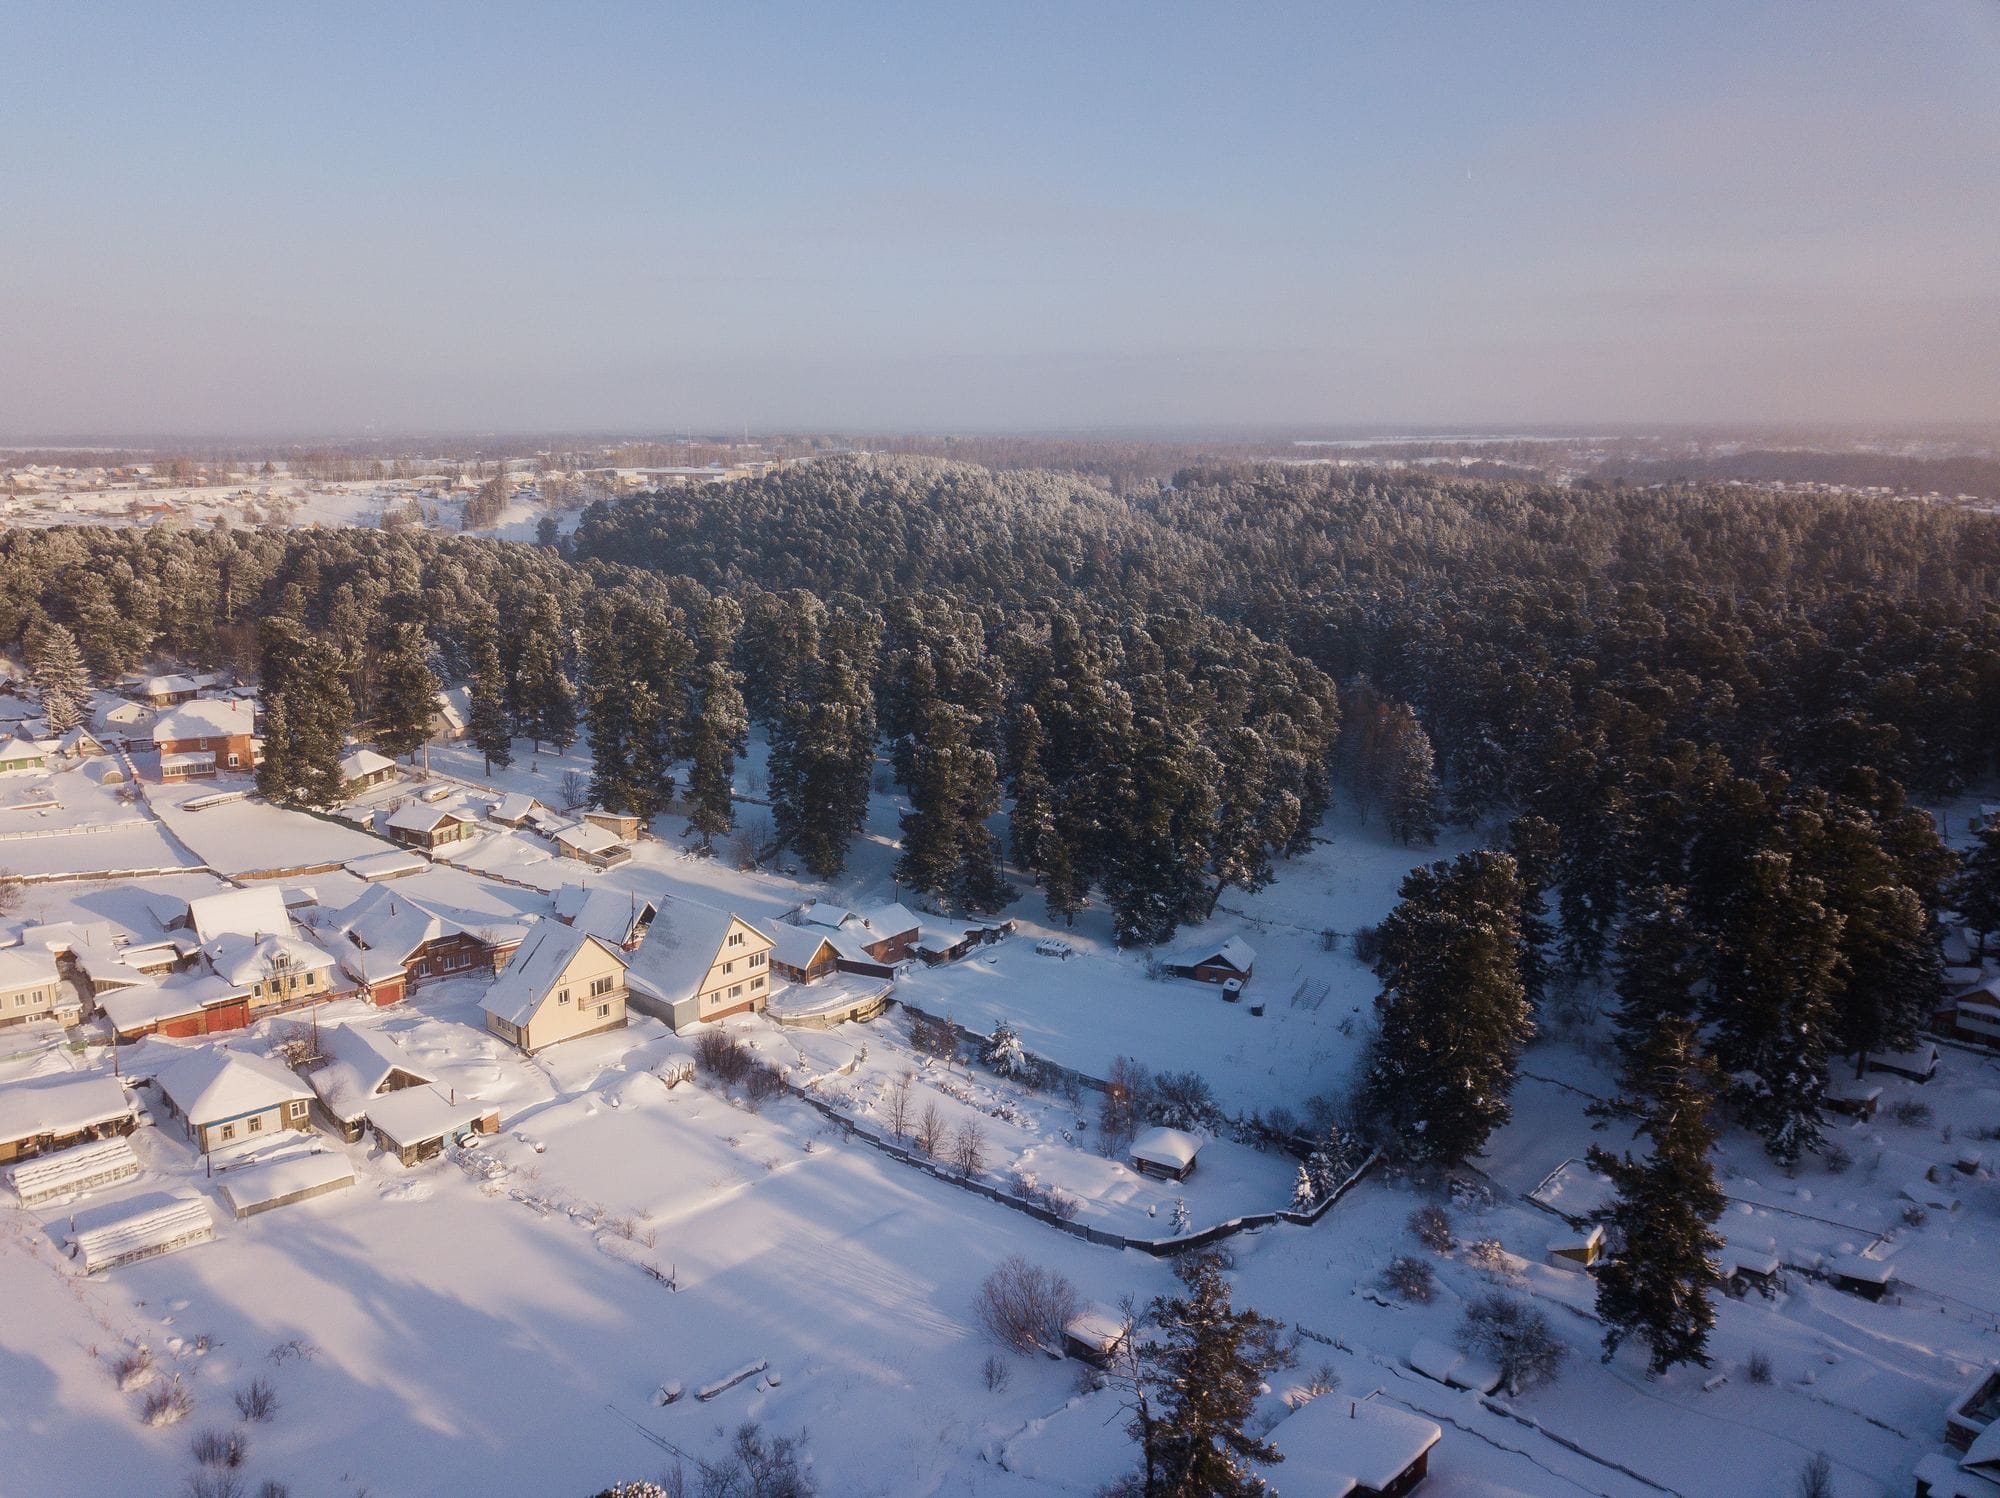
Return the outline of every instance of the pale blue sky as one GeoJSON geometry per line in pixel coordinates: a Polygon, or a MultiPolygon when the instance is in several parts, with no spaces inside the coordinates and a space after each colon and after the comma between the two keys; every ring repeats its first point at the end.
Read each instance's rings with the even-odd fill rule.
{"type": "Polygon", "coordinates": [[[784,428],[1066,428],[1119,425],[1991,419],[2000,413],[2000,0],[1254,4],[1111,0],[691,5],[21,5],[0,0],[0,434],[784,428]]]}

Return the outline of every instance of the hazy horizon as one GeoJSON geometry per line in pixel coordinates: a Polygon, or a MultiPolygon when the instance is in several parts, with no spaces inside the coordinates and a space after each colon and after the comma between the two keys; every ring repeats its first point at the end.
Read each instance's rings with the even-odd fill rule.
{"type": "Polygon", "coordinates": [[[0,438],[649,431],[1332,431],[1984,423],[2000,408],[2000,8],[1981,0],[1757,6],[1214,9],[1177,5],[653,9],[612,5],[572,16],[530,8],[9,12],[12,112],[2,145],[16,234],[0,265],[0,438]]]}

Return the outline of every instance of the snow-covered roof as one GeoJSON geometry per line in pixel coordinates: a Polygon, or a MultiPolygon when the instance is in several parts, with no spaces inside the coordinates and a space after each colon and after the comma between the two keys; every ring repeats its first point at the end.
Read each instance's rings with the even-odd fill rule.
{"type": "Polygon", "coordinates": [[[1198,1136],[1184,1131],[1158,1126],[1140,1132],[1127,1151],[1135,1159],[1179,1171],[1186,1168],[1195,1158],[1205,1141],[1198,1136]]]}
{"type": "Polygon", "coordinates": [[[0,765],[23,763],[44,757],[45,751],[33,740],[16,737],[11,737],[0,742],[0,765]]]}
{"type": "Polygon", "coordinates": [[[848,909],[823,902],[813,902],[800,912],[800,921],[804,924],[837,929],[849,921],[857,919],[856,914],[848,909]]]}
{"type": "Polygon", "coordinates": [[[416,873],[430,867],[429,862],[416,854],[398,849],[349,859],[343,866],[346,871],[365,881],[378,881],[416,873]]]}
{"type": "Polygon", "coordinates": [[[1529,1195],[1530,1199],[1573,1221],[1580,1221],[1608,1207],[1616,1194],[1616,1187],[1608,1177],[1594,1170],[1585,1162],[1569,1158],[1552,1170],[1529,1195]]]}
{"type": "Polygon", "coordinates": [[[455,731],[464,729],[470,721],[470,687],[460,686],[440,691],[436,694],[437,712],[455,731]]]}
{"type": "Polygon", "coordinates": [[[1896,1277],[1896,1271],[1892,1263],[1858,1254],[1848,1254],[1835,1257],[1827,1266],[1829,1274],[1862,1283],[1886,1285],[1896,1277]]]}
{"type": "Polygon", "coordinates": [[[387,825],[395,829],[429,833],[446,820],[466,821],[470,819],[463,810],[448,805],[411,801],[391,814],[387,820],[387,825]]]}
{"type": "Polygon", "coordinates": [[[256,937],[226,933],[203,945],[201,955],[215,974],[231,984],[243,986],[259,982],[282,973],[325,969],[334,966],[332,956],[314,944],[291,935],[268,934],[256,937]]]}
{"type": "Polygon", "coordinates": [[[65,1135],[134,1114],[134,1103],[118,1079],[107,1076],[67,1077],[57,1081],[27,1080],[0,1087],[0,1143],[46,1134],[65,1135]]]}
{"type": "Polygon", "coordinates": [[[148,980],[96,995],[95,1002],[119,1034],[132,1034],[162,1022],[195,1013],[208,1006],[233,1000],[240,996],[240,988],[210,973],[177,975],[167,982],[148,980]]]}
{"type": "Polygon", "coordinates": [[[193,1050],[160,1070],[155,1081],[181,1114],[197,1125],[223,1122],[270,1109],[292,1100],[310,1100],[314,1094],[304,1082],[273,1059],[219,1048],[193,1050]]]}
{"type": "Polygon", "coordinates": [[[328,1059],[305,1078],[331,1115],[345,1124],[372,1112],[376,1091],[398,1070],[427,1082],[436,1080],[406,1055],[390,1037],[380,1031],[336,1024],[321,1030],[321,1050],[328,1059]]]}
{"type": "Polygon", "coordinates": [[[290,1156],[229,1171],[222,1177],[219,1190],[239,1218],[247,1209],[265,1206],[304,1192],[325,1192],[355,1185],[357,1178],[351,1161],[342,1153],[330,1150],[290,1156]]]}
{"type": "Polygon", "coordinates": [[[1494,1365],[1432,1338],[1418,1338],[1406,1359],[1413,1369],[1439,1382],[1455,1387],[1488,1394],[1501,1383],[1501,1372],[1494,1365]]]}
{"type": "Polygon", "coordinates": [[[558,978],[585,944],[594,942],[622,963],[627,955],[586,931],[551,920],[538,920],[529,928],[527,936],[482,1001],[484,1010],[518,1027],[526,1025],[547,998],[558,978]]]}
{"type": "Polygon", "coordinates": [[[188,902],[187,922],[204,944],[222,934],[256,935],[291,932],[292,926],[281,889],[275,885],[261,884],[199,897],[188,902]]]}
{"type": "MultiPolygon", "coordinates": [[[[670,1005],[693,996],[701,979],[719,958],[725,937],[736,919],[730,912],[691,900],[673,899],[663,901],[643,943],[628,957],[627,983],[630,987],[670,1005]]],[[[744,955],[755,949],[745,946],[744,955]]]]}
{"type": "Polygon", "coordinates": [[[368,1113],[369,1124],[401,1149],[445,1136],[470,1126],[492,1110],[488,1105],[468,1096],[454,1100],[445,1091],[430,1085],[401,1089],[372,1100],[368,1113]]]}
{"type": "Polygon", "coordinates": [[[1374,1398],[1354,1400],[1327,1393],[1313,1400],[1280,1422],[1266,1439],[1282,1453],[1282,1463],[1267,1471],[1268,1480],[1283,1491],[1307,1498],[1344,1498],[1358,1486],[1385,1490],[1441,1438],[1441,1428],[1431,1421],[1374,1398]]]}
{"type": "Polygon", "coordinates": [[[90,1141],[52,1154],[35,1157],[8,1170],[9,1183],[24,1205],[35,1205],[55,1197],[74,1194],[138,1176],[141,1166],[126,1137],[114,1136],[108,1139],[90,1141]]]}
{"type": "Polygon", "coordinates": [[[393,957],[399,967],[420,947],[458,929],[427,906],[388,886],[376,885],[367,890],[338,916],[340,929],[359,947],[393,957]]]}
{"type": "Polygon", "coordinates": [[[831,946],[838,953],[840,949],[834,942],[831,931],[821,927],[803,928],[782,921],[768,920],[757,925],[772,941],[771,960],[802,969],[809,967],[823,948],[831,946]]]}
{"type": "Polygon", "coordinates": [[[504,795],[489,808],[488,815],[491,819],[517,824],[525,820],[534,811],[547,809],[534,797],[522,792],[511,792],[504,795]]]}
{"type": "Polygon", "coordinates": [[[344,756],[339,762],[339,773],[345,782],[396,769],[396,761],[369,748],[359,748],[344,756]]]}
{"type": "Polygon", "coordinates": [[[871,938],[876,940],[913,933],[920,928],[919,918],[898,902],[888,904],[868,912],[862,919],[871,934],[871,938]]]}
{"type": "Polygon", "coordinates": [[[58,971],[53,954],[46,945],[16,945],[0,948],[0,991],[56,982],[58,971]]]}
{"type": "Polygon", "coordinates": [[[588,821],[578,821],[556,829],[550,834],[559,846],[588,854],[604,854],[623,846],[621,839],[609,830],[588,821]]]}
{"type": "Polygon", "coordinates": [[[1204,945],[1190,949],[1174,961],[1176,966],[1190,967],[1223,964],[1241,972],[1248,972],[1252,969],[1256,956],[1255,950],[1239,936],[1232,935],[1218,945],[1204,945]]]}
{"type": "Polygon", "coordinates": [[[1107,1354],[1115,1351],[1127,1332],[1127,1323],[1122,1315],[1100,1304],[1089,1304],[1071,1317],[1063,1328],[1066,1336],[1098,1352],[1107,1354]]]}
{"type": "Polygon", "coordinates": [[[163,714],[151,725],[150,736],[155,743],[171,740],[215,737],[248,736],[254,732],[255,708],[248,702],[217,699],[199,699],[183,703],[163,714]]]}
{"type": "Polygon", "coordinates": [[[656,915],[654,902],[630,890],[598,887],[591,890],[571,918],[571,924],[618,946],[623,946],[632,936],[636,928],[656,915]]]}
{"type": "Polygon", "coordinates": [[[213,1220],[207,1202],[199,1197],[178,1198],[156,1195],[118,1204],[105,1216],[93,1219],[89,1227],[80,1229],[70,1238],[70,1246],[88,1271],[112,1263],[123,1262],[139,1255],[208,1240],[213,1237],[213,1220]]]}
{"type": "Polygon", "coordinates": [[[199,691],[200,683],[184,674],[167,674],[148,678],[138,683],[136,689],[141,695],[150,696],[199,691]]]}

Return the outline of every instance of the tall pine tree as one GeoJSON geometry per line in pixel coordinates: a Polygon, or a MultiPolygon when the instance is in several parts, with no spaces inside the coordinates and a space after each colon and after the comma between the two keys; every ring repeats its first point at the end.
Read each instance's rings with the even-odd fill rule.
{"type": "Polygon", "coordinates": [[[1951,897],[1958,914],[1979,938],[1981,955],[1986,952],[1989,939],[2000,933],[2000,811],[1985,817],[1977,826],[1973,845],[1965,855],[1951,897]]]}
{"type": "Polygon", "coordinates": [[[474,630],[470,643],[471,666],[468,735],[483,756],[487,776],[496,765],[504,769],[512,763],[512,727],[506,703],[506,686],[494,631],[490,624],[482,623],[474,630]]]}
{"type": "Polygon", "coordinates": [[[1142,1340],[1135,1350],[1131,1373],[1132,1419],[1127,1429],[1140,1447],[1141,1469],[1123,1489],[1137,1498],[1256,1498],[1270,1490],[1254,1468],[1282,1461],[1281,1453],[1248,1430],[1266,1375],[1293,1363],[1283,1325],[1249,1309],[1234,1309],[1219,1259],[1210,1252],[1184,1255],[1174,1267],[1185,1293],[1154,1299],[1148,1319],[1158,1333],[1142,1340]]]}
{"type": "Polygon", "coordinates": [[[83,722],[90,704],[92,690],[89,672],[75,636],[65,626],[51,623],[41,630],[33,646],[31,670],[42,715],[52,732],[63,735],[83,722]]]}
{"type": "Polygon", "coordinates": [[[383,752],[396,758],[414,753],[429,738],[430,723],[437,710],[436,696],[439,684],[428,663],[428,643],[421,625],[405,623],[392,626],[377,664],[375,706],[376,740],[383,752]]]}
{"type": "Polygon", "coordinates": [[[1382,1020],[1363,1085],[1366,1109],[1400,1155],[1419,1166],[1453,1166],[1481,1151],[1488,1136],[1510,1116],[1509,1094],[1520,1052],[1534,1032],[1519,967],[1520,885],[1511,856],[1481,851],[1412,871],[1401,886],[1399,904],[1381,927],[1380,974],[1386,987],[1376,1003],[1382,1020]]]}
{"type": "Polygon", "coordinates": [[[1622,1246],[1616,1257],[1597,1271],[1597,1313],[1607,1326],[1604,1343],[1606,1361],[1628,1337],[1637,1336],[1649,1348],[1649,1371],[1657,1376],[1680,1363],[1708,1366],[1707,1337],[1714,1320],[1712,1293],[1720,1278],[1713,1256],[1722,1244],[1712,1228],[1726,1204],[1710,1159],[1717,1135],[1709,1115],[1717,1087],[1712,1065],[1698,1053],[1695,1026],[1685,1018],[1666,1014],[1655,1023],[1634,1076],[1645,1090],[1625,1102],[1642,1119],[1638,1131],[1651,1142],[1650,1155],[1641,1161],[1593,1147],[1589,1159],[1618,1189],[1610,1220],[1622,1246]]]}
{"type": "Polygon", "coordinates": [[[258,775],[259,791],[272,801],[290,807],[325,808],[339,800],[345,788],[338,764],[353,712],[339,655],[332,646],[308,635],[300,624],[281,616],[264,624],[260,694],[264,709],[264,760],[258,775]]]}

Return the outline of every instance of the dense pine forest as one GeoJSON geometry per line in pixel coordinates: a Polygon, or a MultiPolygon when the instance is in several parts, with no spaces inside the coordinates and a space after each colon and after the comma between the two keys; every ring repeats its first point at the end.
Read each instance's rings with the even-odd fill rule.
{"type": "MultiPolygon", "coordinates": [[[[839,875],[871,790],[891,775],[907,794],[898,880],[936,908],[987,913],[1029,894],[1059,920],[1099,902],[1128,946],[1161,944],[1232,888],[1257,889],[1318,834],[1336,796],[1414,844],[1451,822],[1482,829],[1482,863],[1420,872],[1384,938],[1385,1028],[1422,1032],[1481,991],[1489,1058],[1517,1044],[1553,984],[1602,978],[1615,987],[1636,1115],[1662,1021],[1688,1024],[1778,1158],[1812,1149],[1831,1059],[1909,1044],[1939,987],[1939,913],[1981,902],[1917,800],[1937,802],[1993,775],[2000,746],[2000,521],[1952,507],[1697,488],[1563,488],[1319,466],[1198,467],[1126,497],[1085,476],[896,457],[820,459],[727,487],[679,490],[591,507],[572,536],[536,547],[414,530],[17,530],[0,541],[0,633],[40,660],[75,648],[100,682],[160,656],[258,673],[265,694],[265,792],[292,805],[326,804],[343,735],[357,722],[394,753],[420,745],[439,684],[469,684],[473,738],[500,763],[515,739],[593,745],[592,799],[649,817],[675,807],[703,850],[735,825],[730,783],[753,724],[769,739],[770,841],[822,878],[839,875]]],[[[1490,1122],[1468,1117],[1451,1140],[1405,1079],[1381,1090],[1455,1158],[1476,1148],[1490,1122]]]]}

